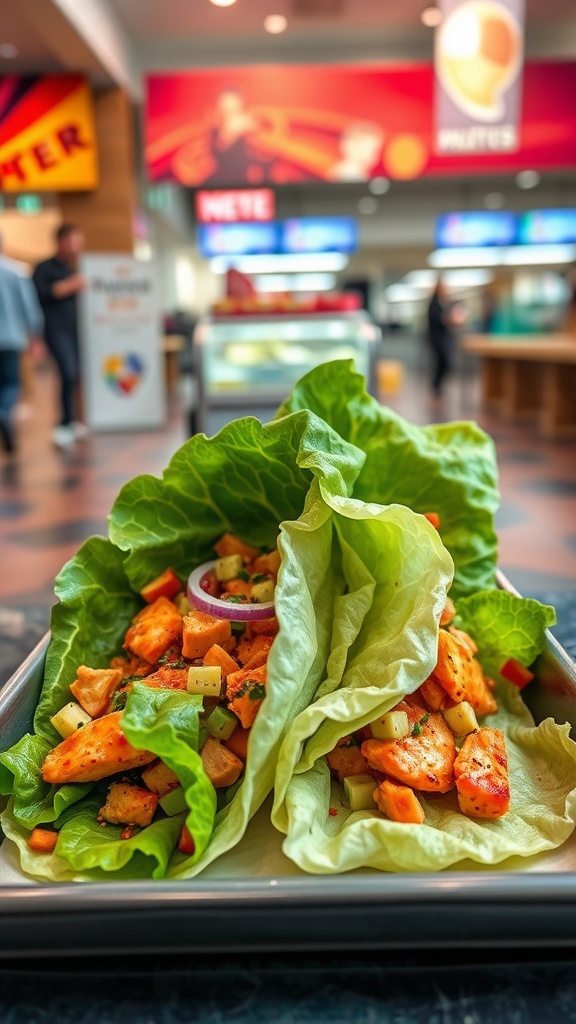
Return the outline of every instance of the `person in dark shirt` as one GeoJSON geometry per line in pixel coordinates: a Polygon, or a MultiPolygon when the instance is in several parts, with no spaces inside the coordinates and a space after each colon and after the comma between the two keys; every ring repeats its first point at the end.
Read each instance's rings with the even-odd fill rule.
{"type": "Polygon", "coordinates": [[[86,286],[85,278],[78,272],[78,259],[83,247],[83,234],[78,228],[70,224],[61,224],[56,233],[57,252],[53,257],[39,264],[34,271],[33,279],[44,315],[46,344],[54,359],[60,376],[61,394],[61,416],[59,425],[52,432],[52,438],[57,447],[67,447],[87,434],[86,426],[74,419],[74,412],[79,375],[78,330],[77,321],[77,296],[86,286]]]}
{"type": "Polygon", "coordinates": [[[441,394],[444,381],[452,367],[454,344],[454,333],[452,327],[452,311],[443,282],[439,280],[434,291],[428,309],[428,323],[427,338],[432,356],[432,390],[438,398],[441,394]]]}

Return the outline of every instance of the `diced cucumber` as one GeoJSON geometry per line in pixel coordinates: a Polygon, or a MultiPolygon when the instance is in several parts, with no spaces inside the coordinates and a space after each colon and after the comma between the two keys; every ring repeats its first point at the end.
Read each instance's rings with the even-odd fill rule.
{"type": "Polygon", "coordinates": [[[231,621],[231,630],[232,634],[236,637],[240,637],[245,633],[246,629],[246,623],[239,621],[231,621]]]}
{"type": "Polygon", "coordinates": [[[410,729],[407,713],[403,711],[391,711],[382,716],[381,718],[370,724],[370,728],[373,738],[381,740],[394,740],[401,739],[409,735],[410,729]]]}
{"type": "Polygon", "coordinates": [[[274,599],[275,586],[272,580],[266,580],[263,582],[254,584],[252,590],[252,596],[256,602],[263,603],[272,602],[274,599]]]}
{"type": "Polygon", "coordinates": [[[71,702],[66,705],[50,719],[51,723],[58,732],[64,739],[76,732],[80,728],[92,722],[92,718],[78,703],[71,702]]]}
{"type": "Polygon", "coordinates": [[[374,809],[376,806],[373,796],[373,794],[377,787],[377,783],[373,777],[367,774],[358,774],[360,775],[349,776],[344,778],[344,784],[345,796],[351,810],[354,811],[374,809]]]}
{"type": "Polygon", "coordinates": [[[221,691],[222,679],[220,666],[191,666],[188,672],[187,689],[190,694],[205,696],[219,696],[221,691]]]}
{"type": "Polygon", "coordinates": [[[243,561],[240,554],[232,554],[216,560],[214,568],[217,581],[224,582],[236,578],[238,574],[243,568],[243,561]]]}
{"type": "Polygon", "coordinates": [[[206,727],[209,733],[215,738],[221,740],[228,740],[238,724],[238,718],[230,711],[222,706],[217,706],[208,717],[206,721],[206,727]]]}
{"type": "Polygon", "coordinates": [[[464,736],[477,730],[479,727],[474,709],[467,700],[462,702],[453,707],[443,711],[443,715],[448,725],[456,736],[464,736]]]}
{"type": "Polygon", "coordinates": [[[182,786],[172,790],[159,800],[159,805],[168,816],[173,816],[189,809],[185,797],[185,793],[182,786]]]}
{"type": "Polygon", "coordinates": [[[174,598],[174,602],[178,610],[179,614],[183,617],[188,614],[192,611],[192,606],[186,594],[182,592],[174,598]]]}

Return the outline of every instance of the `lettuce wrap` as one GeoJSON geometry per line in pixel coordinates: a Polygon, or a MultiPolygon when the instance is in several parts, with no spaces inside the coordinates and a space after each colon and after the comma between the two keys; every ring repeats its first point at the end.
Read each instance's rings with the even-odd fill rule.
{"type": "Polygon", "coordinates": [[[527,857],[560,846],[572,833],[576,820],[576,745],[569,737],[570,727],[548,719],[536,727],[518,689],[499,676],[499,669],[509,657],[530,665],[544,647],[545,629],[556,620],[552,608],[499,591],[480,592],[457,602],[457,626],[475,638],[483,671],[496,681],[498,712],[481,723],[505,733],[512,799],[509,813],[495,820],[473,819],[460,812],[455,790],[447,794],[418,793],[425,812],[424,824],[409,824],[388,820],[375,810],[351,812],[346,806],[343,788],[331,778],[325,757],[343,737],[379,718],[416,688],[398,673],[381,670],[389,664],[390,633],[386,615],[378,615],[378,595],[385,592],[387,577],[377,581],[372,619],[367,618],[348,658],[338,689],[329,689],[293,721],[280,750],[275,784],[274,823],[286,836],[282,850],[303,870],[315,873],[333,873],[368,867],[391,871],[433,871],[469,861],[492,866],[514,856],[527,857]]]}
{"type": "Polygon", "coordinates": [[[1,821],[5,833],[19,844],[23,869],[36,876],[50,879],[100,877],[103,871],[119,878],[193,874],[241,838],[248,821],[272,787],[276,751],[288,721],[308,704],[323,673],[330,646],[333,606],[341,586],[332,535],[331,511],[311,484],[317,478],[330,494],[346,496],[365,457],[312,414],[303,411],[265,427],[251,417],[228,425],[213,440],[197,435],[177,452],[161,479],[140,476],[123,487],[110,515],[110,540],[90,538],[55,581],[60,602],[54,609],[44,683],[34,721],[34,731],[0,756],[0,792],[12,795],[1,821]],[[47,753],[60,739],[49,720],[68,700],[78,664],[103,667],[120,651],[125,629],[142,603],[137,593],[144,583],[170,564],[184,578],[199,563],[213,556],[212,544],[227,529],[258,545],[274,544],[279,530],[282,560],[275,600],[280,629],[269,662],[268,694],[253,729],[247,767],[239,787],[224,798],[224,806],[217,810],[215,794],[203,771],[197,751],[199,702],[182,693],[154,691],[135,684],[126,704],[122,725],[129,742],[158,754],[176,771],[190,801],[187,822],[197,843],[193,857],[172,854],[182,822],[176,819],[162,819],[128,839],[120,839],[121,827],[99,828],[94,817],[108,784],[50,786],[42,781],[40,770],[47,753]],[[32,852],[26,843],[31,828],[52,821],[60,831],[54,856],[32,852]]]}
{"type": "Polygon", "coordinates": [[[366,392],[362,376],[354,372],[352,361],[339,360],[319,366],[301,378],[279,410],[279,416],[305,408],[321,416],[342,438],[364,451],[366,459],[354,483],[352,495],[364,501],[405,505],[419,513],[434,512],[439,515],[441,536],[454,561],[455,571],[452,595],[456,598],[494,587],[497,562],[497,539],[494,529],[494,516],[499,504],[497,465],[493,441],[477,424],[467,421],[421,427],[411,423],[379,403],[366,392]]]}

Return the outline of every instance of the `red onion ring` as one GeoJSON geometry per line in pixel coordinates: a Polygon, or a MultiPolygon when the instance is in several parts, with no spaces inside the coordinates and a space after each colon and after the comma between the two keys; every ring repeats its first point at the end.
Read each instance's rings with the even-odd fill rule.
{"type": "Polygon", "coordinates": [[[215,561],[210,561],[199,566],[190,574],[187,585],[187,595],[190,602],[197,609],[215,617],[246,622],[271,618],[274,614],[274,602],[269,602],[250,604],[238,603],[222,600],[206,593],[202,586],[203,581],[210,571],[214,569],[215,561]]]}

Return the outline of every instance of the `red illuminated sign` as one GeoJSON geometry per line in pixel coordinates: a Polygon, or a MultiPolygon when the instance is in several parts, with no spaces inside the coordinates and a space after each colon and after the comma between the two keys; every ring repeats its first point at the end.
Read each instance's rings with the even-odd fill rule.
{"type": "Polygon", "coordinates": [[[275,216],[275,193],[270,189],[252,189],[248,190],[210,191],[199,191],[196,195],[196,215],[199,222],[208,223],[267,221],[273,220],[275,216]]]}

